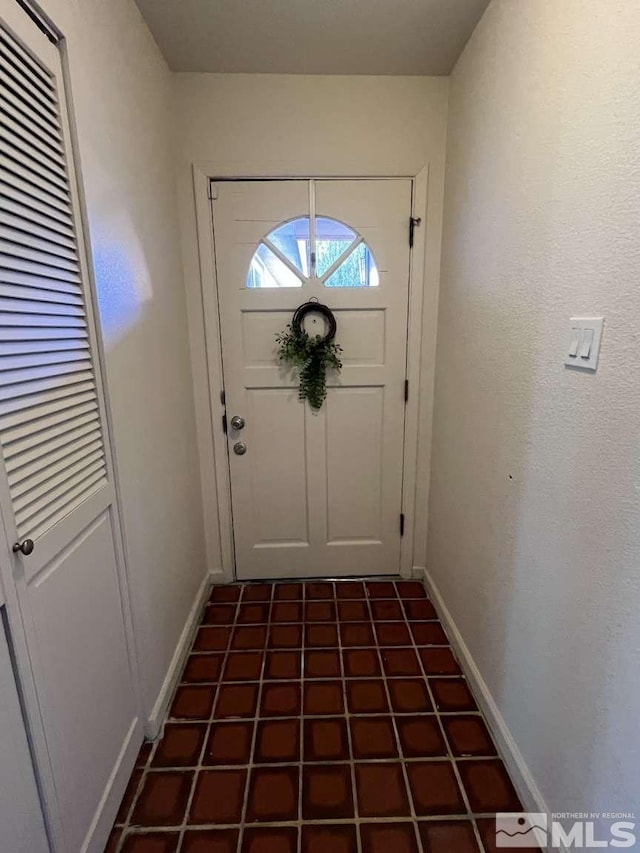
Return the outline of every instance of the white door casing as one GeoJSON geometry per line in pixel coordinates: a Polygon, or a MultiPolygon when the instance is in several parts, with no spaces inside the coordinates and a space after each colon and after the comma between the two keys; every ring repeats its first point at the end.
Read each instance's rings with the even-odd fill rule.
{"type": "Polygon", "coordinates": [[[213,216],[225,394],[228,417],[242,415],[247,424],[239,433],[229,429],[229,455],[237,577],[244,579],[266,577],[302,577],[395,574],[399,572],[409,262],[408,223],[411,212],[411,179],[363,180],[220,181],[215,184],[213,216]],[[327,217],[350,226],[368,246],[378,267],[378,287],[328,287],[313,276],[298,287],[246,287],[246,279],[253,255],[261,240],[282,223],[310,215],[312,231],[315,218],[327,217]],[[296,377],[276,362],[275,334],[285,328],[297,306],[314,296],[333,310],[338,324],[336,340],[344,349],[342,374],[330,376],[327,400],[318,414],[297,399],[296,377]],[[231,449],[239,439],[249,448],[244,456],[236,456],[231,449]]]}
{"type": "Polygon", "coordinates": [[[23,630],[37,708],[29,701],[29,714],[43,734],[43,743],[36,737],[36,758],[45,796],[45,804],[56,850],[101,850],[142,737],[128,647],[116,498],[97,342],[59,51],[16,4],[6,6],[0,15],[1,91],[7,114],[2,126],[3,150],[1,175],[3,198],[0,225],[0,442],[3,462],[0,477],[0,504],[7,543],[33,541],[36,546],[2,560],[5,587],[18,608],[11,621],[23,630]]]}

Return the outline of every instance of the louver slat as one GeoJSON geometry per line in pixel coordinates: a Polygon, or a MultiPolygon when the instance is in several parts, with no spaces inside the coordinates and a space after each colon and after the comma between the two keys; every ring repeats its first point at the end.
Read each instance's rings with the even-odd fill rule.
{"type": "Polygon", "coordinates": [[[0,178],[3,206],[0,222],[0,441],[19,536],[39,537],[108,482],[98,396],[90,346],[64,144],[54,77],[10,35],[0,27],[0,95],[6,108],[0,122],[3,156],[0,160],[0,178]]]}

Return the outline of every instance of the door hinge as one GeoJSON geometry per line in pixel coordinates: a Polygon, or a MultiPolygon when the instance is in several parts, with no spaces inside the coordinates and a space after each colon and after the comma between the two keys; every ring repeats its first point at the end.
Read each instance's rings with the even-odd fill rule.
{"type": "Polygon", "coordinates": [[[209,200],[217,200],[218,196],[218,188],[216,183],[210,181],[209,186],[209,200]]]}
{"type": "Polygon", "coordinates": [[[409,380],[405,378],[404,387],[404,401],[407,402],[409,398],[409,380]]]}
{"type": "Polygon", "coordinates": [[[420,217],[410,217],[409,232],[409,243],[410,249],[414,244],[414,234],[415,228],[420,226],[422,221],[420,217]]]}
{"type": "Polygon", "coordinates": [[[405,520],[405,514],[401,512],[400,517],[400,534],[401,538],[404,534],[405,520]]]}
{"type": "Polygon", "coordinates": [[[226,435],[228,432],[227,418],[226,411],[222,416],[222,423],[223,433],[226,435]]]}

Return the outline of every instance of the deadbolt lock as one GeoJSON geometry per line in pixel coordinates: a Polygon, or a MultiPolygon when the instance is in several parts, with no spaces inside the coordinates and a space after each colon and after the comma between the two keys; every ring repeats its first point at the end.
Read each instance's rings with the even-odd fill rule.
{"type": "Polygon", "coordinates": [[[230,423],[233,430],[239,431],[243,429],[245,425],[245,419],[237,415],[232,417],[230,423]]]}

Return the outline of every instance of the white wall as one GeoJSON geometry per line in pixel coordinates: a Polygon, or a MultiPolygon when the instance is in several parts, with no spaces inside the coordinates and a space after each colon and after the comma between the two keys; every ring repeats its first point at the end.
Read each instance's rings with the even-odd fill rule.
{"type": "Polygon", "coordinates": [[[171,75],[132,0],[45,0],[43,8],[67,39],[71,83],[105,348],[107,380],[114,425],[115,448],[122,490],[121,495],[145,713],[150,715],[205,570],[204,541],[186,314],[180,253],[171,130],[171,75]]]}
{"type": "MultiPolygon", "coordinates": [[[[175,122],[185,270],[190,310],[189,315],[200,443],[205,464],[206,520],[211,568],[221,568],[215,499],[212,493],[214,475],[211,451],[210,415],[204,395],[206,376],[192,172],[192,164],[198,164],[206,174],[220,176],[413,176],[428,166],[429,182],[425,276],[425,303],[422,360],[418,506],[427,507],[432,392],[439,264],[448,79],[419,77],[361,77],[278,75],[239,75],[179,73],[175,75],[175,122]]],[[[416,562],[425,564],[426,512],[421,512],[416,528],[416,562]]]]}
{"type": "Polygon", "coordinates": [[[640,776],[637,757],[640,655],[640,526],[638,519],[640,476],[640,350],[637,343],[640,312],[640,4],[629,0],[494,0],[456,66],[451,82],[428,550],[428,566],[549,807],[557,811],[637,810],[640,776]],[[606,316],[600,366],[596,375],[572,372],[563,366],[570,315],[606,316]]]}

